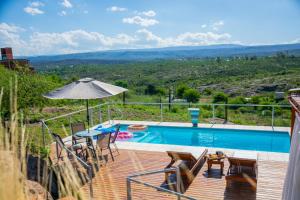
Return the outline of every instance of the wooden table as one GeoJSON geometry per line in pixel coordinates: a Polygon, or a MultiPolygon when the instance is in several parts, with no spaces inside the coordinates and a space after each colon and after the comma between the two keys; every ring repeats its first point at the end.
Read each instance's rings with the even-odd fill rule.
{"type": "Polygon", "coordinates": [[[219,157],[210,157],[208,154],[207,158],[208,172],[209,172],[213,164],[218,165],[220,165],[220,173],[223,174],[224,164],[224,160],[225,156],[219,157]]]}

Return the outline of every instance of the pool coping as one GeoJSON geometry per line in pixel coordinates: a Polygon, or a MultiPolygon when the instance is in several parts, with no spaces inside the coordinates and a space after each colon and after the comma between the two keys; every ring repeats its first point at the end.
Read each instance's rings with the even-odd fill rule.
{"type": "MultiPolygon", "coordinates": [[[[273,131],[288,132],[290,135],[290,127],[264,126],[243,125],[229,124],[214,124],[198,123],[198,128],[212,128],[227,129],[231,129],[250,130],[254,130],[269,131],[273,131]]],[[[138,121],[120,120],[111,120],[112,124],[120,123],[121,124],[137,124],[150,125],[165,126],[184,127],[192,127],[192,123],[180,122],[164,122],[144,121],[138,121]]],[[[111,123],[109,121],[102,123],[108,125],[111,123]]]]}
{"type": "MultiPolygon", "coordinates": [[[[209,153],[213,153],[217,151],[222,151],[228,156],[232,155],[236,152],[242,153],[246,155],[248,154],[251,155],[256,154],[258,159],[262,161],[281,161],[288,162],[289,158],[289,153],[270,152],[264,151],[255,151],[235,149],[220,148],[210,147],[205,147],[201,146],[197,147],[193,146],[175,145],[160,144],[142,143],[122,141],[117,141],[116,143],[120,149],[134,150],[149,151],[157,152],[176,151],[187,151],[192,152],[199,151],[203,151],[204,147],[208,149],[209,153]]],[[[261,126],[238,125],[226,124],[207,124],[199,123],[198,126],[200,128],[207,128],[230,129],[248,130],[269,131],[273,131],[288,132],[290,135],[290,127],[283,127],[261,126]]],[[[103,125],[109,126],[109,125],[118,123],[123,124],[139,124],[150,125],[163,126],[186,127],[192,127],[192,123],[176,122],[163,122],[141,121],[117,120],[108,121],[103,123],[103,125]]],[[[92,127],[96,128],[97,126],[92,127]]]]}

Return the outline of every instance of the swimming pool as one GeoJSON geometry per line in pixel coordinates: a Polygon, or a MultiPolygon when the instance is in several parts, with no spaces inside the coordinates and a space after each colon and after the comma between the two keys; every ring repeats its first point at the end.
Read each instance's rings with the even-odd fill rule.
{"type": "MultiPolygon", "coordinates": [[[[144,143],[165,144],[208,147],[221,148],[248,150],[289,153],[290,141],[288,132],[270,131],[245,130],[231,129],[205,128],[184,127],[157,126],[148,126],[147,130],[143,132],[138,132],[134,133],[134,137],[126,141],[144,143]]],[[[126,131],[128,125],[121,125],[121,131],[126,131]]]]}

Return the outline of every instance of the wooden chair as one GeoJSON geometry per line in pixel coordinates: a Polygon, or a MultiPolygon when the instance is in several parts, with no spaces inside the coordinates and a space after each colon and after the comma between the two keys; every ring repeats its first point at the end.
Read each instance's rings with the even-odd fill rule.
{"type": "MultiPolygon", "coordinates": [[[[177,180],[179,180],[177,176],[176,181],[177,182],[171,182],[172,185],[177,184],[176,188],[181,188],[181,191],[177,191],[183,193],[184,191],[182,184],[186,185],[187,188],[192,182],[196,176],[199,171],[205,163],[206,161],[206,155],[208,151],[206,148],[197,159],[192,154],[187,152],[183,152],[167,151],[167,153],[171,158],[171,162],[165,167],[168,168],[174,167],[179,169],[180,175],[180,179],[182,183],[178,183],[177,180]]],[[[173,171],[170,171],[172,172],[165,172],[165,183],[169,184],[170,175],[171,176],[173,175],[177,172],[173,171]]]]}
{"type": "Polygon", "coordinates": [[[230,165],[226,176],[225,176],[227,187],[230,182],[234,181],[239,182],[246,182],[250,184],[254,190],[256,190],[257,184],[258,169],[257,166],[257,160],[255,159],[238,158],[234,157],[228,157],[228,160],[230,165]]]}
{"type": "Polygon", "coordinates": [[[111,137],[110,143],[114,145],[115,149],[119,155],[119,153],[118,148],[115,142],[117,138],[120,131],[120,124],[118,124],[117,123],[115,132],[111,137]]]}
{"type": "Polygon", "coordinates": [[[96,148],[99,152],[100,150],[100,155],[103,159],[103,154],[102,154],[104,150],[109,150],[109,152],[113,161],[114,161],[114,159],[111,148],[110,149],[111,133],[107,133],[109,134],[104,134],[98,135],[97,141],[96,144],[96,148]]]}

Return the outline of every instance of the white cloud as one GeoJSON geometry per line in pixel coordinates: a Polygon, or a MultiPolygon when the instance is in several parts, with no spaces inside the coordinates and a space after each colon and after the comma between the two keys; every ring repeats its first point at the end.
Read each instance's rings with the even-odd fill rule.
{"type": "Polygon", "coordinates": [[[203,24],[202,23],[201,28],[206,28],[207,26],[207,24],[203,24]]]}
{"type": "Polygon", "coordinates": [[[72,8],[73,6],[69,0],[63,0],[61,3],[62,6],[66,8],[72,8]]]}
{"type": "Polygon", "coordinates": [[[59,13],[57,14],[61,16],[66,16],[67,14],[68,13],[64,10],[59,13]]]}
{"type": "Polygon", "coordinates": [[[116,12],[122,12],[127,11],[127,8],[121,7],[113,6],[111,7],[110,7],[106,9],[107,11],[116,12]]]}
{"type": "Polygon", "coordinates": [[[35,2],[31,2],[29,5],[32,7],[39,7],[44,6],[44,3],[43,3],[39,1],[33,1],[35,2]]]}
{"type": "Polygon", "coordinates": [[[227,33],[199,32],[187,32],[169,37],[162,37],[144,28],[131,35],[123,33],[108,36],[98,32],[91,32],[81,29],[73,30],[62,32],[47,32],[29,31],[29,36],[22,35],[22,32],[27,31],[21,27],[15,25],[4,23],[0,23],[0,46],[10,46],[13,48],[16,55],[39,55],[52,54],[71,53],[91,51],[128,48],[149,48],[175,46],[189,46],[204,45],[228,43],[232,43],[231,35],[227,33]]]}
{"type": "Polygon", "coordinates": [[[127,18],[123,18],[123,23],[134,24],[135,24],[145,27],[151,26],[155,25],[159,23],[160,22],[154,19],[144,18],[143,18],[139,16],[133,16],[135,17],[127,18]]]}
{"type": "Polygon", "coordinates": [[[44,14],[44,11],[43,11],[38,8],[34,7],[28,7],[30,6],[24,8],[24,10],[25,12],[34,16],[34,15],[43,14],[44,14]]]}
{"type": "Polygon", "coordinates": [[[148,17],[152,17],[156,16],[156,12],[152,10],[148,10],[150,11],[146,11],[142,12],[142,14],[148,17]]]}
{"type": "Polygon", "coordinates": [[[43,12],[39,7],[41,7],[45,5],[41,2],[39,1],[35,1],[30,3],[29,3],[27,7],[24,8],[24,12],[28,13],[29,14],[35,16],[33,15],[44,14],[44,10],[43,12]]]}
{"type": "Polygon", "coordinates": [[[21,39],[19,33],[24,31],[26,30],[22,28],[14,25],[10,25],[5,23],[0,23],[0,46],[7,46],[16,48],[21,50],[21,49],[25,47],[26,49],[26,42],[21,39]]]}
{"type": "Polygon", "coordinates": [[[216,31],[218,31],[223,25],[224,27],[224,21],[220,20],[221,21],[214,22],[211,26],[212,29],[216,31]]]}
{"type": "Polygon", "coordinates": [[[177,35],[176,37],[172,37],[162,38],[154,34],[150,31],[146,29],[142,29],[137,31],[137,33],[142,35],[146,40],[146,41],[155,42],[151,45],[155,45],[157,47],[180,46],[194,46],[201,45],[220,44],[229,42],[231,35],[227,33],[220,34],[209,32],[204,33],[200,32],[193,33],[189,32],[177,35]]]}

